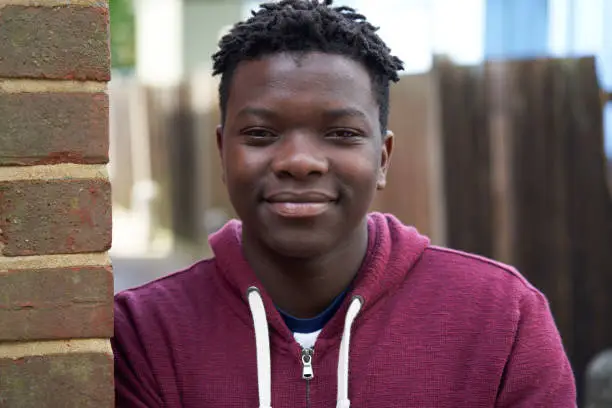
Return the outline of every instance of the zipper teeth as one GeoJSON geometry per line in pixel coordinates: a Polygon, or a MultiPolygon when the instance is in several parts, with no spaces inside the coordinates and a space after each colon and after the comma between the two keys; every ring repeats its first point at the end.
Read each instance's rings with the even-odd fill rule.
{"type": "Polygon", "coordinates": [[[310,380],[307,380],[306,383],[306,407],[309,408],[311,407],[310,390],[310,380]]]}

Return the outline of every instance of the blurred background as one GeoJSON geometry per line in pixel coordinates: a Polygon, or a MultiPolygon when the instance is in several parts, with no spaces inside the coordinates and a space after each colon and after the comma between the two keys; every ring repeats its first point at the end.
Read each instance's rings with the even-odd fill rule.
{"type": "MultiPolygon", "coordinates": [[[[582,396],[588,362],[612,344],[612,0],[343,0],[335,3],[355,7],[381,28],[380,35],[407,66],[401,81],[392,87],[390,126],[397,136],[388,186],[378,197],[372,209],[392,213],[431,237],[433,243],[473,252],[515,265],[548,297],[577,376],[582,396]]],[[[248,16],[259,2],[248,0],[110,0],[113,70],[110,86],[111,114],[111,174],[114,202],[113,258],[116,291],[141,284],[187,266],[210,253],[206,237],[234,216],[221,180],[214,135],[218,120],[217,79],[211,78],[211,58],[219,39],[232,24],[248,16]]]]}

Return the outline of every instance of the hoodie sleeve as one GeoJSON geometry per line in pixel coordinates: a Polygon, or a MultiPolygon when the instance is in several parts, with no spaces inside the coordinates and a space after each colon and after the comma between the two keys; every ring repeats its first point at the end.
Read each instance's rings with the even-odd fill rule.
{"type": "Polygon", "coordinates": [[[129,311],[122,308],[120,301],[115,301],[115,334],[111,342],[114,354],[115,372],[115,407],[120,408],[155,408],[163,406],[158,386],[149,363],[135,324],[129,317],[129,311]]]}
{"type": "Polygon", "coordinates": [[[530,287],[522,300],[519,312],[519,320],[514,344],[506,366],[504,376],[498,396],[496,408],[534,408],[539,407],[576,408],[576,397],[575,382],[571,366],[564,350],[559,333],[552,316],[548,302],[543,294],[530,287]]]}

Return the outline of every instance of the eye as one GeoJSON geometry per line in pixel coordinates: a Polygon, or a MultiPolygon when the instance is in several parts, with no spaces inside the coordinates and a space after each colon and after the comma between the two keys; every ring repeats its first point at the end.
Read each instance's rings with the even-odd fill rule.
{"type": "Polygon", "coordinates": [[[264,129],[254,128],[256,129],[248,129],[242,132],[243,134],[256,138],[266,138],[275,137],[275,136],[271,131],[264,129]]]}
{"type": "Polygon", "coordinates": [[[331,131],[326,135],[331,138],[335,139],[347,141],[355,139],[362,138],[363,134],[355,130],[347,129],[336,129],[332,131],[331,131]]]}
{"type": "Polygon", "coordinates": [[[273,132],[269,130],[262,128],[249,128],[251,129],[246,129],[241,132],[244,136],[247,143],[252,144],[256,144],[258,145],[271,143],[277,139],[277,135],[273,132]]]}

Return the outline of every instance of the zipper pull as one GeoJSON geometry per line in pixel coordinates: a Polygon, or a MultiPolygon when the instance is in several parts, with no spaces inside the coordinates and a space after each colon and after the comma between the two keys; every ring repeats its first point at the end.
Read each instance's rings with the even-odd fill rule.
{"type": "Polygon", "coordinates": [[[308,349],[304,348],[302,351],[301,356],[302,366],[303,364],[302,378],[308,381],[314,378],[314,374],[312,366],[312,359],[314,352],[314,350],[310,348],[308,349]]]}

